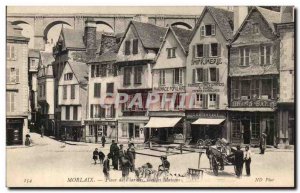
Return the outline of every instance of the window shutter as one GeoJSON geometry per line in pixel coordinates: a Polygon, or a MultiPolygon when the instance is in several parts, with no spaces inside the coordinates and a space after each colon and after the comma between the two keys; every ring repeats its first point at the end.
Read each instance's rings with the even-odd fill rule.
{"type": "Polygon", "coordinates": [[[200,35],[201,36],[205,36],[205,26],[201,26],[200,32],[201,30],[200,35]]]}
{"type": "Polygon", "coordinates": [[[215,35],[216,27],[215,29],[215,24],[212,24],[211,27],[211,35],[215,35]]]}
{"type": "Polygon", "coordinates": [[[221,45],[222,44],[218,43],[217,56],[220,57],[221,57],[221,45]]]}
{"type": "Polygon", "coordinates": [[[173,82],[171,83],[175,84],[175,69],[172,71],[173,75],[173,82]]]}
{"type": "Polygon", "coordinates": [[[133,42],[133,54],[138,54],[138,39],[134,39],[133,42]]]}
{"type": "Polygon", "coordinates": [[[128,41],[125,41],[125,55],[130,55],[130,40],[126,40],[128,41]]]}
{"type": "Polygon", "coordinates": [[[203,94],[203,108],[206,109],[208,108],[208,94],[203,94]]]}
{"type": "Polygon", "coordinates": [[[216,68],[216,82],[219,82],[219,68],[216,68]]]}
{"type": "Polygon", "coordinates": [[[204,80],[202,81],[207,82],[208,80],[208,69],[203,69],[202,73],[203,71],[203,78],[204,80]]]}
{"type": "Polygon", "coordinates": [[[15,95],[14,92],[11,92],[11,112],[14,112],[15,99],[15,95]]]}
{"type": "Polygon", "coordinates": [[[196,50],[196,46],[194,44],[193,47],[192,53],[193,55],[192,54],[193,58],[195,58],[196,54],[195,55],[196,50]]]}
{"type": "Polygon", "coordinates": [[[93,105],[90,105],[90,118],[93,118],[93,105]]]}
{"type": "Polygon", "coordinates": [[[220,95],[218,94],[216,94],[216,105],[215,105],[217,109],[219,109],[220,99],[220,95]]]}
{"type": "Polygon", "coordinates": [[[9,83],[10,81],[10,68],[6,68],[6,83],[9,83]]]}
{"type": "Polygon", "coordinates": [[[21,82],[19,80],[19,69],[17,67],[16,72],[16,83],[17,83],[21,82]]]}
{"type": "Polygon", "coordinates": [[[192,82],[195,83],[196,81],[196,69],[193,69],[192,78],[192,82]]]}
{"type": "Polygon", "coordinates": [[[11,47],[11,58],[14,59],[16,58],[15,54],[15,50],[13,44],[11,47]]]}
{"type": "Polygon", "coordinates": [[[204,57],[209,57],[209,44],[205,44],[203,45],[204,47],[204,57]]]}

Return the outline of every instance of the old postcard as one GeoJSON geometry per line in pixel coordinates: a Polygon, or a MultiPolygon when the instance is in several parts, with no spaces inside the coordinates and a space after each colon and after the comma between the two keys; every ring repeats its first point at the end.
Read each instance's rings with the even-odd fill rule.
{"type": "Polygon", "coordinates": [[[291,6],[252,6],[156,7],[28,7],[8,6],[6,20],[6,187],[154,187],[210,187],[214,188],[261,187],[295,187],[295,73],[295,27],[294,18],[295,8],[291,6]]]}

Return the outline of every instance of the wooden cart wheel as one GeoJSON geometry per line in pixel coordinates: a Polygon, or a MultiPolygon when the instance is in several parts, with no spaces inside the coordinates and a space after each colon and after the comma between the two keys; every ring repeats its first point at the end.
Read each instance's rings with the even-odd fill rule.
{"type": "Polygon", "coordinates": [[[212,160],[212,165],[213,171],[216,177],[217,175],[218,177],[218,164],[215,157],[213,157],[212,160]]]}

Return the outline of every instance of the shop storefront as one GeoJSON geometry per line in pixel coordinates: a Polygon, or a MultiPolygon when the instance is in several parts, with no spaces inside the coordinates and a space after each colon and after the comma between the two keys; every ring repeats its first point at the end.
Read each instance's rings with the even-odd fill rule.
{"type": "Polygon", "coordinates": [[[195,111],[189,110],[191,111],[186,111],[187,127],[187,138],[191,139],[191,143],[195,143],[200,139],[211,139],[213,140],[219,138],[223,138],[227,139],[227,129],[226,131],[227,126],[226,117],[226,112],[222,110],[218,111],[214,110],[205,110],[199,111],[193,110],[195,111]]]}
{"type": "Polygon", "coordinates": [[[259,141],[262,133],[264,132],[267,136],[267,145],[275,145],[276,140],[275,135],[276,133],[275,114],[274,112],[268,112],[258,111],[254,112],[244,111],[229,111],[230,132],[231,142],[235,144],[240,144],[259,145],[259,141]]]}
{"type": "Polygon", "coordinates": [[[277,143],[279,148],[283,148],[287,145],[294,145],[295,143],[295,114],[294,103],[278,103],[277,118],[278,116],[277,123],[278,127],[277,136],[277,143]]]}
{"type": "Polygon", "coordinates": [[[9,145],[22,145],[23,143],[23,131],[24,119],[22,118],[7,118],[6,121],[6,144],[9,145]]]}
{"type": "Polygon", "coordinates": [[[101,140],[102,136],[105,136],[106,140],[107,143],[111,143],[112,140],[117,140],[117,121],[104,121],[97,120],[93,121],[85,121],[86,129],[85,131],[86,133],[85,141],[89,143],[101,143],[101,140]]]}
{"type": "Polygon", "coordinates": [[[65,140],[68,141],[84,141],[84,126],[82,126],[81,121],[61,121],[60,124],[60,137],[65,140]]]}
{"type": "Polygon", "coordinates": [[[138,117],[131,119],[123,118],[118,120],[118,142],[122,143],[123,142],[127,143],[128,142],[130,141],[136,143],[144,143],[145,141],[145,136],[149,134],[144,128],[148,121],[148,118],[141,118],[143,117],[137,118],[138,117]]]}

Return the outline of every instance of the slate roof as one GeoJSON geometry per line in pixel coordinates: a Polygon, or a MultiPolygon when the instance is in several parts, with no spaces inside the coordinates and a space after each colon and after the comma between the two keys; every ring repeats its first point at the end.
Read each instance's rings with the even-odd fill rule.
{"type": "Polygon", "coordinates": [[[42,66],[43,67],[44,67],[52,63],[55,59],[53,56],[54,55],[50,52],[41,51],[40,54],[40,60],[41,60],[40,62],[42,66]]]}
{"type": "Polygon", "coordinates": [[[276,66],[276,65],[259,66],[257,65],[251,65],[247,67],[238,67],[240,66],[232,67],[230,69],[229,76],[234,77],[239,77],[257,75],[262,75],[275,74],[279,74],[278,70],[276,66]]]}
{"type": "Polygon", "coordinates": [[[87,84],[88,82],[88,65],[85,63],[72,61],[68,61],[72,70],[76,77],[80,85],[81,84],[87,84]]]}
{"type": "Polygon", "coordinates": [[[62,28],[63,37],[64,37],[65,46],[68,48],[80,48],[84,49],[85,47],[85,45],[83,39],[84,31],[80,30],[75,30],[66,28],[62,28]]]}
{"type": "Polygon", "coordinates": [[[256,7],[256,8],[263,16],[269,24],[273,31],[274,29],[275,31],[274,23],[279,23],[281,22],[280,13],[281,12],[278,12],[267,9],[259,7],[256,7]]]}
{"type": "Polygon", "coordinates": [[[39,50],[29,49],[28,53],[28,57],[33,58],[39,58],[39,50]]]}
{"type": "Polygon", "coordinates": [[[165,27],[160,27],[153,24],[148,23],[144,23],[135,21],[131,21],[131,22],[135,28],[142,43],[145,48],[154,49],[159,49],[162,42],[161,41],[165,34],[167,30],[167,28],[165,27]]]}
{"type": "Polygon", "coordinates": [[[183,47],[186,52],[189,50],[189,39],[193,31],[191,30],[189,30],[185,29],[172,26],[171,28],[172,28],[175,34],[183,47]]]}
{"type": "Polygon", "coordinates": [[[7,39],[15,39],[29,41],[29,38],[26,38],[26,37],[22,35],[21,31],[23,30],[20,26],[16,25],[14,25],[10,22],[8,21],[6,25],[7,33],[7,39]]]}

